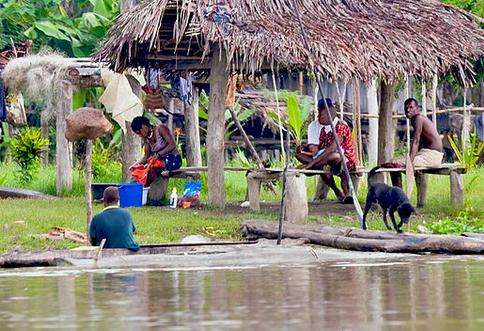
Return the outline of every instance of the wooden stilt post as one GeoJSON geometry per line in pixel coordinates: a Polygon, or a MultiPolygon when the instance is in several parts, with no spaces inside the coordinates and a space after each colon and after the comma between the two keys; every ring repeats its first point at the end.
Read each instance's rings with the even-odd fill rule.
{"type": "Polygon", "coordinates": [[[438,76],[436,73],[433,77],[432,84],[432,90],[431,94],[432,102],[432,111],[433,109],[432,116],[432,121],[435,127],[437,127],[437,94],[438,80],[438,76]]]}
{"type": "Polygon", "coordinates": [[[463,151],[467,148],[468,144],[470,127],[470,112],[467,106],[467,86],[466,82],[464,82],[463,93],[463,120],[461,137],[462,143],[462,149],[463,151]]]}
{"type": "Polygon", "coordinates": [[[422,81],[422,91],[421,89],[422,97],[421,106],[422,114],[425,116],[427,116],[427,93],[426,82],[424,81],[422,81]]]}
{"type": "MultiPolygon", "coordinates": [[[[318,88],[317,79],[316,77],[312,79],[313,89],[313,95],[314,107],[314,111],[313,116],[314,114],[314,120],[317,120],[318,118],[318,106],[317,108],[318,100],[318,88]]],[[[317,75],[317,73],[314,73],[314,75],[317,75]]]]}
{"type": "MultiPolygon", "coordinates": [[[[407,117],[406,120],[406,136],[407,154],[411,153],[410,152],[410,121],[407,117]]],[[[407,75],[406,78],[406,92],[405,90],[406,95],[406,99],[410,98],[411,95],[412,77],[407,75]]]]}
{"type": "MultiPolygon", "coordinates": [[[[43,111],[42,110],[40,114],[41,126],[41,137],[45,139],[49,139],[49,122],[47,109],[43,111]]],[[[49,163],[49,146],[46,146],[42,148],[41,155],[40,154],[41,164],[46,167],[49,163]]]]}
{"type": "Polygon", "coordinates": [[[188,166],[201,166],[202,164],[200,146],[199,118],[198,113],[198,89],[194,88],[192,89],[193,100],[192,105],[184,104],[185,129],[186,145],[186,150],[187,162],[188,166]]]}
{"type": "Polygon", "coordinates": [[[172,113],[174,113],[174,98],[170,98],[169,101],[168,109],[169,111],[168,115],[167,126],[172,133],[173,133],[173,128],[174,130],[173,123],[173,117],[172,113]]]}
{"type": "Polygon", "coordinates": [[[88,239],[89,237],[89,231],[93,213],[92,202],[92,194],[91,190],[92,176],[92,153],[93,141],[89,139],[86,142],[86,148],[85,171],[85,194],[87,213],[87,229],[86,231],[88,239]]]}
{"type": "Polygon", "coordinates": [[[225,208],[224,174],[224,143],[225,121],[224,112],[225,114],[225,102],[227,91],[228,76],[226,54],[219,48],[214,46],[210,77],[210,102],[208,116],[207,151],[208,153],[208,202],[210,206],[214,207],[225,208]]]}
{"type": "MultiPolygon", "coordinates": [[[[375,165],[378,160],[378,118],[369,117],[369,128],[368,151],[368,160],[371,165],[375,165]]],[[[366,99],[367,97],[367,107],[369,115],[374,115],[378,116],[378,105],[377,88],[377,84],[376,79],[372,79],[371,85],[368,85],[366,99]]]]}
{"type": "Polygon", "coordinates": [[[340,119],[343,120],[344,112],[344,103],[346,92],[347,83],[345,81],[342,89],[340,88],[339,83],[337,80],[335,81],[338,98],[338,100],[340,115],[340,119]]]}
{"type": "Polygon", "coordinates": [[[360,105],[361,100],[360,97],[360,84],[359,80],[355,78],[353,81],[354,94],[353,95],[353,125],[356,132],[356,142],[357,150],[358,164],[361,165],[363,164],[363,152],[362,148],[361,125],[361,114],[360,105]]]}
{"type": "Polygon", "coordinates": [[[303,71],[299,71],[298,77],[299,79],[299,84],[298,89],[299,87],[299,92],[302,96],[304,93],[304,75],[303,71]]]}
{"type": "MultiPolygon", "coordinates": [[[[382,80],[380,87],[380,102],[379,121],[378,144],[378,165],[389,161],[393,158],[394,142],[395,130],[392,117],[395,98],[394,94],[395,86],[393,83],[388,83],[382,80]]],[[[382,176],[376,175],[379,177],[379,181],[383,181],[382,176]]]]}
{"type": "Polygon", "coordinates": [[[72,144],[65,138],[66,126],[66,118],[72,111],[72,101],[73,89],[71,84],[68,81],[62,80],[58,83],[57,89],[58,89],[57,95],[58,99],[56,113],[56,191],[59,196],[63,191],[72,189],[72,144]]]}

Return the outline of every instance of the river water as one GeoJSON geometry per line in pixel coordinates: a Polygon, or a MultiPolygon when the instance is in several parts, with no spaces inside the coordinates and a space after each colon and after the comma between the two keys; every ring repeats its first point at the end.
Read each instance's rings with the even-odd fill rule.
{"type": "Polygon", "coordinates": [[[213,269],[124,269],[82,270],[43,268],[0,271],[0,329],[76,329],[137,330],[151,327],[164,330],[209,329],[280,330],[321,330],[325,329],[346,330],[484,330],[484,258],[454,259],[432,257],[422,259],[385,262],[329,262],[312,265],[244,268],[240,269],[221,268],[213,269]]]}

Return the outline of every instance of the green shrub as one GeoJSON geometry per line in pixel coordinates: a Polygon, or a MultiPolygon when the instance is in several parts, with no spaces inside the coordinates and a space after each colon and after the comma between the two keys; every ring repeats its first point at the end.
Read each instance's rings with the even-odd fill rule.
{"type": "Polygon", "coordinates": [[[111,145],[105,146],[99,138],[95,140],[93,145],[92,164],[93,177],[96,182],[102,179],[111,179],[110,181],[117,177],[121,170],[121,165],[116,156],[116,145],[111,145]]]}
{"type": "Polygon", "coordinates": [[[481,154],[484,150],[484,142],[479,141],[475,133],[471,133],[469,138],[469,142],[467,146],[464,151],[459,147],[460,141],[452,135],[448,135],[449,142],[459,162],[466,167],[467,171],[474,169],[477,165],[477,163],[481,154]]]}
{"type": "Polygon", "coordinates": [[[16,136],[11,141],[11,154],[14,161],[17,165],[19,169],[16,173],[16,176],[21,183],[29,183],[36,175],[38,173],[40,153],[44,147],[49,145],[48,139],[42,138],[40,129],[36,128],[25,128],[16,136]]]}

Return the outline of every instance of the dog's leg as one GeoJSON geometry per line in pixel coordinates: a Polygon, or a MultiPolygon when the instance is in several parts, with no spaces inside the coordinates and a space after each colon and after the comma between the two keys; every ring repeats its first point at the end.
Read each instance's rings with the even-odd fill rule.
{"type": "Polygon", "coordinates": [[[368,213],[371,208],[373,202],[373,198],[371,192],[368,192],[366,200],[365,208],[363,218],[363,230],[367,230],[366,222],[366,218],[368,213]]]}
{"type": "Polygon", "coordinates": [[[391,220],[395,230],[396,230],[397,233],[402,233],[402,230],[400,229],[401,225],[402,224],[398,225],[397,225],[394,215],[395,211],[394,209],[390,209],[390,212],[389,212],[391,220]]]}
{"type": "Polygon", "coordinates": [[[388,225],[387,218],[387,209],[383,209],[383,221],[386,226],[388,230],[392,230],[392,228],[388,225]]]}

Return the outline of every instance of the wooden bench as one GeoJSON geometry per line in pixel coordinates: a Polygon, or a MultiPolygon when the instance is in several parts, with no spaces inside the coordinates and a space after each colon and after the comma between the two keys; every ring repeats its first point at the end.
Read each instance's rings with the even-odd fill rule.
{"type": "MultiPolygon", "coordinates": [[[[262,182],[277,180],[282,180],[283,169],[255,169],[248,172],[247,177],[248,197],[251,210],[257,211],[260,210],[260,190],[262,182]]],[[[314,170],[296,169],[292,168],[288,170],[288,176],[309,175],[314,175],[329,174],[330,170],[314,170]]],[[[350,176],[356,192],[357,192],[360,178],[364,171],[362,168],[358,168],[355,172],[350,172],[350,176]]]]}
{"type": "MultiPolygon", "coordinates": [[[[463,165],[454,163],[445,163],[438,167],[430,168],[425,167],[421,168],[414,168],[417,191],[417,206],[421,207],[425,205],[427,196],[428,183],[427,174],[440,175],[445,175],[449,176],[450,182],[450,201],[453,206],[461,206],[464,201],[464,190],[463,177],[462,175],[466,173],[466,169],[463,165]]],[[[378,173],[389,173],[396,172],[405,174],[405,168],[381,168],[376,171],[378,173]]]]}

